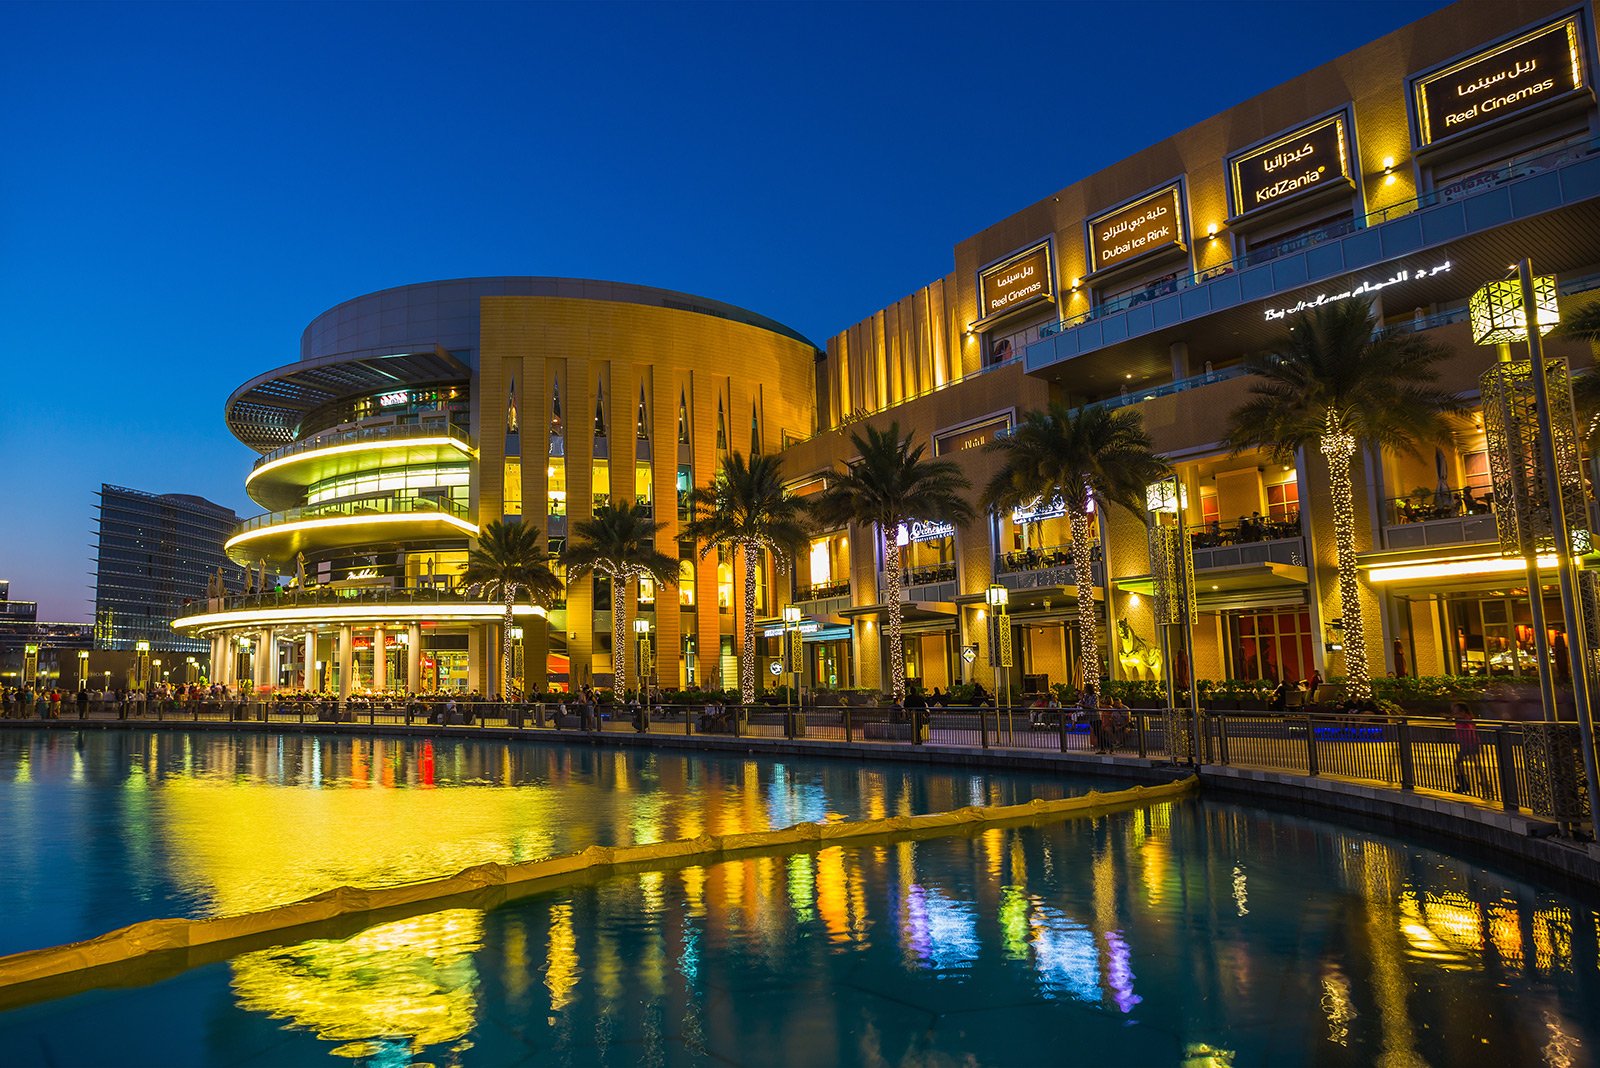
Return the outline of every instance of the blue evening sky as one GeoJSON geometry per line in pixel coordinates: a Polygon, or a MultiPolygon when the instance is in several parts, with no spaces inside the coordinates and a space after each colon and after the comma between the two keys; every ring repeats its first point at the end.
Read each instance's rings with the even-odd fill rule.
{"type": "Polygon", "coordinates": [[[683,290],[743,305],[791,325],[819,342],[950,269],[955,242],[1096,169],[1442,6],[1438,0],[1330,3],[658,4],[0,4],[0,318],[7,347],[5,413],[0,422],[0,575],[51,620],[91,619],[95,493],[101,482],[206,496],[248,515],[260,511],[241,490],[253,454],[225,432],[220,413],[228,392],[251,376],[297,358],[300,331],[318,312],[355,295],[407,282],[475,275],[526,274],[616,279],[683,290]]]}

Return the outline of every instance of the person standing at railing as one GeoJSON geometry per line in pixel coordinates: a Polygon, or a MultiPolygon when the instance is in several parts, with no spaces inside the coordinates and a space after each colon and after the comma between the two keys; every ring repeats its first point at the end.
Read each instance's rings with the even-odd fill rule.
{"type": "Polygon", "coordinates": [[[1455,760],[1456,792],[1475,794],[1483,782],[1484,776],[1480,761],[1481,741],[1476,730],[1475,719],[1469,707],[1464,702],[1455,702],[1452,706],[1457,754],[1455,760]],[[1469,766],[1472,771],[1470,779],[1467,773],[1469,766]]]}

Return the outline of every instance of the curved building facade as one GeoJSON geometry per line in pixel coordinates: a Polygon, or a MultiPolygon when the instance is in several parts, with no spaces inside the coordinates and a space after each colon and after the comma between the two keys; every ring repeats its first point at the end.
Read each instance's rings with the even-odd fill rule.
{"type": "MultiPolygon", "coordinates": [[[[657,674],[663,686],[720,682],[733,655],[734,613],[743,601],[731,563],[680,544],[681,502],[690,488],[706,483],[731,451],[773,450],[813,432],[816,348],[801,335],[764,317],[716,301],[647,287],[554,278],[485,278],[410,285],[355,298],[320,315],[303,333],[300,360],[257,376],[231,394],[225,412],[232,433],[261,453],[245,483],[264,513],[243,522],[227,543],[227,553],[257,576],[242,590],[220,590],[176,627],[211,641],[216,680],[265,688],[498,691],[499,607],[462,588],[459,577],[479,526],[503,518],[537,525],[555,557],[572,525],[613,500],[632,499],[655,510],[661,550],[683,560],[677,590],[631,590],[653,631],[657,674]]],[[[546,615],[523,605],[516,686],[534,688],[610,680],[609,603],[586,578],[546,615]]],[[[768,576],[763,576],[757,611],[768,611],[768,576]]]]}

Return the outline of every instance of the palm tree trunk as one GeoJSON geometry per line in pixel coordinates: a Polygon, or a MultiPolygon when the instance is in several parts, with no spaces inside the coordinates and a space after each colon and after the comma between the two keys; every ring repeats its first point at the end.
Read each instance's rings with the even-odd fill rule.
{"type": "Polygon", "coordinates": [[[620,699],[624,693],[627,683],[626,617],[624,607],[627,589],[627,579],[624,573],[614,573],[612,577],[613,655],[613,693],[620,699]]]}
{"type": "Polygon", "coordinates": [[[1357,578],[1351,469],[1356,449],[1355,437],[1345,432],[1330,411],[1327,429],[1320,439],[1320,449],[1329,467],[1331,497],[1333,502],[1333,521],[1348,696],[1361,700],[1370,699],[1371,691],[1363,615],[1357,578]]]}
{"type": "Polygon", "coordinates": [[[744,562],[744,617],[742,623],[743,632],[739,682],[742,704],[748,705],[754,703],[756,683],[755,628],[756,578],[759,550],[749,542],[740,546],[744,562]]]}
{"type": "Polygon", "coordinates": [[[906,687],[904,653],[901,633],[902,623],[900,550],[896,538],[898,523],[887,528],[884,536],[885,546],[886,586],[891,684],[893,702],[898,705],[904,705],[906,687]]]}
{"type": "Polygon", "coordinates": [[[1098,618],[1093,596],[1093,576],[1088,514],[1076,508],[1069,508],[1069,523],[1072,533],[1072,553],[1077,593],[1077,626],[1082,684],[1086,688],[1093,685],[1098,692],[1100,686],[1100,665],[1098,643],[1098,618]]]}
{"type": "Polygon", "coordinates": [[[507,584],[504,593],[504,615],[502,631],[502,672],[500,682],[500,692],[503,700],[509,699],[513,654],[512,632],[514,612],[515,587],[507,584]]]}

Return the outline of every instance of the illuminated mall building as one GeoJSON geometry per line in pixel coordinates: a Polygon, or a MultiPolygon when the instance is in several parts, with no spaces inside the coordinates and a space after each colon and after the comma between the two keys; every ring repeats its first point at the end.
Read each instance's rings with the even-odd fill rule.
{"type": "MultiPolygon", "coordinates": [[[[1383,453],[1356,463],[1358,546],[1373,669],[1427,674],[1531,671],[1532,615],[1519,564],[1499,554],[1477,380],[1497,354],[1471,342],[1467,299],[1524,257],[1556,280],[1564,313],[1600,295],[1600,127],[1593,88],[1596,6],[1508,2],[1455,4],[1065,187],[954,246],[953,270],[814,348],[789,329],[716,302],[635,287],[542,279],[488,279],[407,287],[357,299],[327,312],[306,331],[301,360],[244,385],[228,403],[229,425],[262,454],[248,487],[270,514],[246,523],[229,547],[237,559],[292,574],[303,552],[307,605],[249,604],[234,596],[182,624],[226,645],[241,636],[276,647],[276,666],[254,661],[261,680],[299,681],[304,670],[419,685],[485,686],[494,608],[460,595],[453,580],[476,526],[506,515],[541,524],[558,547],[570,522],[622,493],[655,504],[663,549],[684,560],[679,589],[637,591],[653,630],[662,685],[732,681],[739,569],[678,542],[677,494],[707,481],[729,450],[780,450],[795,493],[814,493],[851,454],[850,431],[895,420],[983,486],[996,462],[982,447],[1046,402],[1135,408],[1183,482],[1199,595],[1194,674],[1209,679],[1342,675],[1328,469],[1314,451],[1286,464],[1224,448],[1226,417],[1248,397],[1244,359],[1269,348],[1297,309],[1339,300],[1368,299],[1383,327],[1424,333],[1453,350],[1442,379],[1471,406],[1448,441],[1419,458],[1383,453]]],[[[954,529],[918,522],[905,529],[907,671],[931,687],[973,678],[993,686],[986,649],[986,588],[1008,587],[1017,684],[1074,681],[1075,619],[1067,521],[1046,501],[954,529]]],[[[807,686],[878,687],[886,683],[880,543],[872,530],[821,531],[790,573],[764,568],[758,601],[765,656],[776,657],[784,603],[799,605],[807,686]]],[[[1098,627],[1112,677],[1148,675],[1149,664],[1122,656],[1124,631],[1154,644],[1144,523],[1112,508],[1095,517],[1098,627]]],[[[609,624],[590,582],[576,585],[545,627],[526,628],[528,684],[607,676],[609,624]]],[[[1551,336],[1546,351],[1587,369],[1589,346],[1551,336]]]]}

